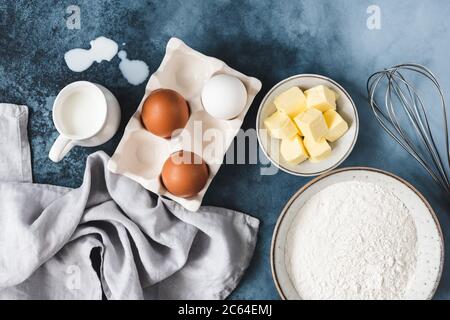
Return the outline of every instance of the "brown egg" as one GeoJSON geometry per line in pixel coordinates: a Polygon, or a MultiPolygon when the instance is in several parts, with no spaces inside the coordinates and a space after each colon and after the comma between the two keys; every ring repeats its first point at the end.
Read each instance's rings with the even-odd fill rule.
{"type": "Polygon", "coordinates": [[[171,193],[176,196],[187,198],[195,195],[202,190],[208,180],[209,174],[208,166],[201,157],[194,153],[186,151],[179,151],[170,155],[163,166],[162,173],[162,181],[167,190],[171,193]]]}
{"type": "Polygon", "coordinates": [[[180,94],[173,90],[167,89],[159,89],[152,92],[147,98],[144,103],[142,110],[141,118],[145,128],[154,134],[161,137],[168,138],[172,136],[173,130],[184,128],[189,118],[189,108],[187,102],[180,94]]]}

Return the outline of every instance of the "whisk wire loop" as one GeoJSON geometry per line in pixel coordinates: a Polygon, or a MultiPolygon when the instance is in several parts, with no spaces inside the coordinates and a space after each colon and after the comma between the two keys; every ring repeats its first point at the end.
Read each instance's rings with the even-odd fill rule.
{"type": "Polygon", "coordinates": [[[436,183],[450,196],[450,179],[449,175],[450,165],[450,152],[447,111],[444,95],[438,80],[428,68],[418,64],[401,64],[374,73],[368,78],[367,85],[368,100],[375,117],[385,131],[423,167],[436,183]],[[442,113],[443,129],[445,148],[444,152],[440,151],[434,135],[437,130],[433,131],[430,125],[430,113],[436,110],[427,105],[415,85],[407,78],[406,74],[413,74],[429,80],[438,92],[439,103],[442,113]],[[384,106],[380,105],[376,99],[377,94],[385,92],[383,98],[384,106]]]}

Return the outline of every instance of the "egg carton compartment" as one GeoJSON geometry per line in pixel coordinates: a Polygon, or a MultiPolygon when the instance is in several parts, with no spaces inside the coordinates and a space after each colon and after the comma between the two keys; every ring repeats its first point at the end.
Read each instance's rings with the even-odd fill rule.
{"type": "Polygon", "coordinates": [[[187,101],[199,94],[203,86],[215,71],[221,69],[221,63],[212,63],[204,64],[202,58],[190,53],[189,64],[185,63],[187,57],[186,53],[178,50],[178,47],[169,42],[168,48],[169,54],[172,53],[167,60],[162,62],[160,69],[154,76],[159,80],[160,87],[174,90],[181,94],[187,101]]]}
{"type": "Polygon", "coordinates": [[[166,53],[159,68],[150,78],[147,84],[144,96],[135,113],[127,125],[123,136],[115,152],[108,163],[108,169],[113,172],[124,175],[134,180],[150,191],[169,198],[179,203],[188,210],[195,211],[200,207],[203,197],[222,163],[224,155],[242,124],[243,120],[255,97],[261,88],[261,83],[258,79],[247,76],[231,68],[219,59],[206,56],[192,49],[177,38],[171,38],[167,44],[166,53]],[[190,116],[187,125],[169,140],[152,134],[144,128],[141,119],[141,110],[146,99],[151,92],[159,88],[173,89],[185,98],[189,104],[190,116]],[[179,150],[191,151],[201,156],[208,165],[209,171],[209,177],[205,186],[196,196],[189,198],[182,198],[173,195],[166,190],[161,180],[161,171],[164,163],[170,155],[179,150]],[[201,97],[202,88],[209,79],[216,74],[228,74],[241,80],[247,91],[247,102],[242,112],[236,118],[229,120],[217,119],[208,114],[202,106],[201,97]]]}
{"type": "Polygon", "coordinates": [[[127,168],[127,172],[136,176],[139,176],[146,180],[155,179],[159,177],[164,161],[159,154],[170,154],[171,148],[170,150],[171,145],[169,141],[164,139],[157,139],[157,137],[145,130],[136,130],[131,133],[128,139],[124,141],[123,148],[119,151],[122,159],[120,168],[127,168]]]}

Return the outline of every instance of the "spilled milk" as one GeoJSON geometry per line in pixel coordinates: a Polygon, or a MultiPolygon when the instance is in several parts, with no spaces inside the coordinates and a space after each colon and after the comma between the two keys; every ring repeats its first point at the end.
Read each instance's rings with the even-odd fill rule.
{"type": "Polygon", "coordinates": [[[95,62],[99,63],[103,61],[111,61],[117,53],[121,61],[119,64],[119,69],[128,82],[133,85],[138,85],[144,82],[149,75],[149,67],[144,61],[138,60],[129,60],[127,57],[127,53],[122,49],[118,54],[118,44],[114,41],[103,36],[101,36],[89,42],[90,43],[91,49],[75,48],[65,53],[64,58],[69,69],[75,72],[82,72],[86,70],[95,62]]]}
{"type": "Polygon", "coordinates": [[[149,74],[149,69],[147,65],[144,61],[138,60],[129,60],[127,57],[127,53],[122,49],[118,54],[118,56],[121,60],[119,67],[123,75],[128,82],[133,85],[138,85],[145,81],[149,74]]]}
{"type": "Polygon", "coordinates": [[[117,54],[118,50],[118,46],[116,42],[103,36],[102,36],[90,41],[90,49],[75,48],[66,52],[64,58],[66,63],[70,70],[77,72],[81,72],[86,70],[95,62],[99,63],[103,61],[111,61],[113,57],[117,54]]]}

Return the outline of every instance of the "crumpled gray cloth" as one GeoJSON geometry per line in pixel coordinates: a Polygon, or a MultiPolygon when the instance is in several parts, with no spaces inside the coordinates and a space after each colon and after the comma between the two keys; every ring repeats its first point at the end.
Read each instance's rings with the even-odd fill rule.
{"type": "Polygon", "coordinates": [[[106,168],[108,157],[104,152],[97,152],[88,157],[83,183],[80,188],[74,189],[31,183],[31,174],[28,142],[26,138],[26,106],[0,105],[0,180],[8,182],[0,182],[0,299],[102,299],[102,291],[107,299],[223,299],[236,287],[251,259],[256,242],[259,220],[239,212],[213,207],[203,207],[197,212],[189,212],[174,202],[154,195],[126,177],[109,172],[106,168]],[[100,275],[92,265],[92,255],[100,254],[100,275]]]}
{"type": "Polygon", "coordinates": [[[29,142],[27,135],[28,111],[27,106],[6,104],[0,104],[0,181],[31,182],[32,180],[29,142]],[[8,146],[4,149],[2,146],[8,146]]]}

